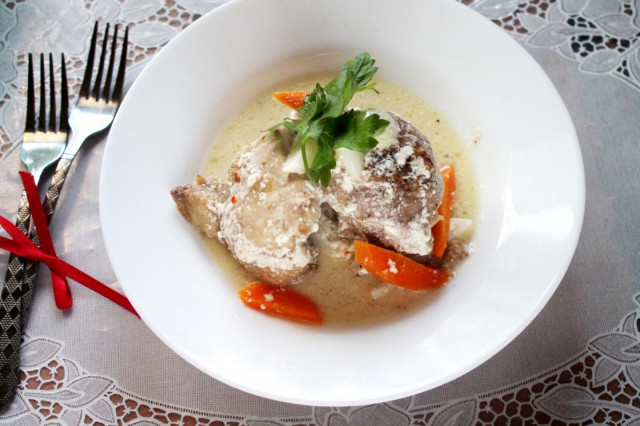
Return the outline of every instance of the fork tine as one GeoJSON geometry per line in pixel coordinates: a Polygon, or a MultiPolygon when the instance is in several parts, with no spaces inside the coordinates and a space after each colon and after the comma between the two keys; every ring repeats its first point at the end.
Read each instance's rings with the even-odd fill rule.
{"type": "Polygon", "coordinates": [[[109,33],[109,23],[107,23],[104,35],[102,49],[99,62],[97,75],[95,81],[92,95],[96,100],[100,100],[100,90],[103,74],[105,58],[106,56],[107,44],[109,33]]]}
{"type": "Polygon", "coordinates": [[[128,40],[128,27],[125,27],[125,33],[122,44],[122,50],[120,58],[120,62],[113,95],[111,99],[120,102],[123,88],[126,65],[127,56],[128,40]]]}
{"type": "Polygon", "coordinates": [[[109,101],[110,90],[114,64],[115,60],[116,48],[116,44],[118,32],[118,23],[114,27],[114,33],[112,39],[111,49],[111,53],[109,63],[105,80],[105,85],[103,93],[105,100],[109,101]]]}
{"type": "Polygon", "coordinates": [[[28,56],[28,79],[27,102],[27,108],[25,124],[25,132],[34,132],[36,123],[35,116],[35,99],[34,78],[33,63],[32,56],[30,53],[28,56]]]}
{"type": "Polygon", "coordinates": [[[69,128],[68,120],[69,110],[69,100],[67,80],[66,70],[66,66],[65,57],[63,53],[61,55],[61,93],[60,112],[60,116],[59,131],[68,132],[69,128]]]}
{"type": "Polygon", "coordinates": [[[46,110],[45,75],[44,60],[44,56],[41,52],[40,57],[40,108],[38,120],[38,131],[45,132],[46,118],[46,110]]]}
{"type": "Polygon", "coordinates": [[[51,53],[49,53],[49,84],[50,88],[49,91],[50,99],[50,103],[49,122],[48,131],[56,132],[56,116],[57,118],[56,109],[56,102],[55,87],[54,76],[53,57],[51,53]]]}
{"type": "Polygon", "coordinates": [[[92,73],[96,47],[97,35],[98,23],[96,20],[94,27],[92,36],[90,44],[90,48],[87,60],[86,67],[80,91],[80,97],[88,98],[89,97],[91,82],[91,77],[92,73]]]}

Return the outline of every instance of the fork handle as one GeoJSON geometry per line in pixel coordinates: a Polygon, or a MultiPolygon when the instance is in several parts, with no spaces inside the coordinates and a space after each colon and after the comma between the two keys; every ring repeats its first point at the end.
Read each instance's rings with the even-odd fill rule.
{"type": "MultiPolygon", "coordinates": [[[[7,271],[5,277],[5,283],[0,296],[0,376],[3,380],[0,384],[0,408],[12,401],[19,378],[19,362],[20,344],[24,323],[25,312],[22,307],[24,292],[22,284],[25,279],[26,270],[24,263],[25,259],[11,253],[9,258],[7,271]]],[[[28,234],[31,217],[25,190],[21,196],[16,225],[23,233],[28,234]]]]}
{"type": "MultiPolygon", "coordinates": [[[[68,173],[77,153],[84,142],[87,139],[88,135],[76,132],[72,128],[69,133],[67,145],[64,152],[58,161],[43,203],[44,211],[47,223],[50,223],[56,207],[68,173]]],[[[34,288],[37,274],[37,262],[27,259],[26,258],[24,267],[25,269],[23,285],[23,296],[22,300],[23,318],[22,323],[25,328],[25,326],[30,306],[32,301],[34,288]]],[[[29,235],[30,239],[39,246],[39,241],[36,232],[32,229],[29,235]]]]}
{"type": "Polygon", "coordinates": [[[75,157],[75,153],[74,155],[63,154],[58,162],[53,176],[45,197],[43,204],[47,222],[50,222],[58,202],[67,175],[75,157]]]}
{"type": "MultiPolygon", "coordinates": [[[[25,327],[32,300],[37,273],[37,262],[11,254],[5,280],[5,284],[0,297],[0,376],[3,380],[0,384],[0,410],[8,404],[13,398],[19,379],[19,365],[20,343],[22,332],[25,327]]],[[[67,175],[75,155],[66,155],[59,160],[43,204],[47,222],[51,220],[67,175]]],[[[28,232],[31,220],[30,212],[25,192],[23,190],[16,224],[19,229],[26,234],[39,246],[39,242],[35,231],[28,232]]]]}
{"type": "MultiPolygon", "coordinates": [[[[63,156],[58,162],[48,190],[44,199],[43,206],[47,223],[50,223],[56,207],[67,175],[75,156],[63,156]]],[[[25,327],[29,310],[33,297],[33,287],[34,289],[37,273],[37,268],[38,262],[25,258],[24,267],[23,296],[21,305],[23,313],[22,326],[25,327]]],[[[40,245],[36,232],[33,228],[29,236],[36,245],[40,245]]]]}

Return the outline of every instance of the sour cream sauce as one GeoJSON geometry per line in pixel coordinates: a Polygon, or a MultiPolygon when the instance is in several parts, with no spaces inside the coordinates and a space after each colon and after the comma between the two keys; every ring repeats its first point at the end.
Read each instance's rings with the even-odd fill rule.
{"type": "MultiPolygon", "coordinates": [[[[321,250],[318,261],[318,269],[306,278],[304,282],[295,286],[295,290],[313,299],[324,314],[326,325],[343,326],[381,321],[415,309],[425,308],[443,289],[419,292],[399,288],[383,282],[363,272],[350,253],[339,259],[321,250]]],[[[455,226],[465,226],[459,238],[468,241],[472,238],[473,226],[477,219],[476,179],[470,153],[474,142],[463,140],[446,118],[434,108],[405,89],[384,81],[377,80],[378,95],[372,91],[358,92],[349,106],[364,109],[375,108],[394,112],[417,127],[431,143],[439,165],[453,164],[456,171],[456,196],[452,217],[464,219],[455,226]]],[[[229,166],[241,147],[257,139],[263,131],[288,116],[291,110],[271,98],[271,91],[312,90],[317,81],[325,85],[333,76],[317,75],[279,86],[259,96],[241,112],[225,129],[212,146],[200,173],[226,179],[229,166]]],[[[225,247],[216,240],[204,239],[214,259],[237,289],[255,281],[231,256],[225,247]]],[[[353,167],[350,173],[359,173],[357,160],[347,160],[353,167]]],[[[342,156],[346,159],[360,153],[338,152],[337,157],[342,156]]],[[[384,133],[382,143],[392,143],[392,137],[384,133]]]]}

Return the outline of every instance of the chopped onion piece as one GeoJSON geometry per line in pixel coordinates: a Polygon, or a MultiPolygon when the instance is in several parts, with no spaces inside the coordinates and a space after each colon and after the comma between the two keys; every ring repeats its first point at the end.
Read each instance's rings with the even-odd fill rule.
{"type": "Polygon", "coordinates": [[[364,154],[362,153],[345,148],[336,148],[335,153],[336,161],[342,165],[344,169],[348,172],[352,179],[359,179],[364,168],[364,154]]]}
{"type": "MultiPolygon", "coordinates": [[[[302,152],[300,144],[296,142],[292,147],[290,152],[283,164],[282,169],[283,171],[288,173],[305,174],[305,170],[302,156],[302,152]]],[[[310,167],[317,151],[317,142],[310,138],[306,143],[306,153],[307,161],[310,167]]]]}
{"type": "Polygon", "coordinates": [[[449,239],[456,238],[460,238],[462,239],[470,237],[470,233],[472,228],[473,222],[471,219],[465,218],[451,218],[450,225],[449,236],[448,234],[449,239]]]}

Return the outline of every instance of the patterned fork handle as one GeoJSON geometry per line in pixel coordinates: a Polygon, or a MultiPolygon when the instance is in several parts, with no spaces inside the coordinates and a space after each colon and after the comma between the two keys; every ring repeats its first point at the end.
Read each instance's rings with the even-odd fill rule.
{"type": "MultiPolygon", "coordinates": [[[[64,154],[58,163],[50,185],[44,200],[43,205],[47,223],[50,222],[56,207],[69,170],[75,156],[68,155],[64,154]]],[[[22,327],[26,327],[26,322],[33,297],[33,291],[37,275],[37,268],[38,262],[27,259],[25,259],[24,264],[23,285],[21,302],[22,316],[22,327]]],[[[34,229],[29,236],[39,247],[39,241],[34,229]]]]}
{"type": "MultiPolygon", "coordinates": [[[[97,75],[92,74],[97,41],[98,22],[95,22],[87,63],[78,101],[68,120],[71,128],[65,150],[58,163],[44,203],[46,219],[50,221],[56,206],[69,169],[77,153],[85,141],[91,136],[104,131],[110,126],[121,100],[126,66],[128,34],[126,27],[121,47],[120,62],[113,87],[112,81],[115,62],[118,25],[115,26],[111,43],[111,53],[108,65],[105,67],[106,53],[108,49],[109,29],[108,23],[104,34],[102,51],[98,65],[97,75]],[[91,91],[91,80],[95,80],[91,91]],[[103,79],[103,70],[107,73],[103,79]]],[[[13,392],[18,382],[20,340],[32,300],[37,270],[37,263],[26,259],[23,267],[19,267],[19,259],[11,263],[14,267],[10,269],[8,280],[11,284],[5,286],[8,310],[0,306],[0,379],[0,410],[13,398],[13,392]]],[[[33,235],[29,236],[37,243],[33,235]]]]}
{"type": "MultiPolygon", "coordinates": [[[[5,279],[5,285],[2,291],[2,298],[5,302],[0,308],[0,330],[0,365],[6,366],[0,373],[3,380],[0,384],[0,407],[6,405],[13,396],[13,391],[19,381],[19,370],[7,368],[12,365],[19,365],[19,353],[22,331],[26,326],[29,310],[33,297],[33,291],[37,275],[38,262],[22,258],[12,254],[9,259],[9,263],[5,279]]],[[[63,156],[58,163],[44,202],[44,207],[47,223],[51,220],[68,172],[73,160],[74,156],[63,156]]],[[[23,233],[28,234],[31,218],[29,207],[25,193],[23,190],[16,225],[23,233]]],[[[39,247],[39,242],[33,229],[30,236],[39,247]]]]}
{"type": "MultiPolygon", "coordinates": [[[[8,267],[5,278],[5,285],[2,291],[1,298],[3,302],[0,306],[0,360],[0,366],[3,366],[0,376],[3,380],[0,384],[0,407],[4,407],[12,399],[14,390],[19,380],[19,370],[11,367],[19,364],[19,352],[24,320],[22,309],[23,289],[21,284],[24,280],[26,272],[23,258],[12,254],[9,259],[8,267]]],[[[25,190],[23,191],[21,198],[16,225],[23,233],[28,234],[31,216],[25,190]]]]}

